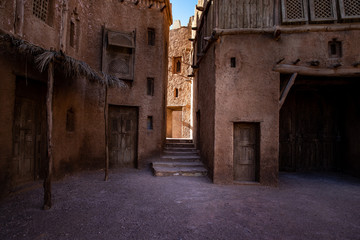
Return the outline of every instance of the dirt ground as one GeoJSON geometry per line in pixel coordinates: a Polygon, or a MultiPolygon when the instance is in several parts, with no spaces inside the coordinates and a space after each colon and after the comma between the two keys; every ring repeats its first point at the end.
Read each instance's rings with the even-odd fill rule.
{"type": "Polygon", "coordinates": [[[250,186],[236,185],[229,186],[213,185],[207,177],[153,177],[149,170],[124,169],[112,171],[108,182],[103,182],[103,171],[84,172],[64,179],[53,184],[53,209],[46,211],[42,210],[42,187],[40,181],[30,189],[14,194],[0,202],[0,239],[107,239],[256,239],[341,239],[360,240],[360,181],[343,175],[323,174],[281,174],[279,187],[250,186]]]}

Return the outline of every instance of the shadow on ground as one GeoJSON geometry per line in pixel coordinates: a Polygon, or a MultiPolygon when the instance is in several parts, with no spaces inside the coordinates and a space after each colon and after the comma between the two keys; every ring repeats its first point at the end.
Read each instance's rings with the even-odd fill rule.
{"type": "Polygon", "coordinates": [[[80,173],[53,184],[54,207],[48,211],[41,210],[43,194],[41,184],[27,191],[18,193],[0,202],[0,239],[149,239],[298,239],[360,239],[360,180],[340,175],[300,174],[280,174],[280,184],[278,188],[259,186],[230,186],[214,185],[205,177],[153,177],[149,170],[124,169],[111,172],[109,181],[104,183],[102,171],[80,173]]]}

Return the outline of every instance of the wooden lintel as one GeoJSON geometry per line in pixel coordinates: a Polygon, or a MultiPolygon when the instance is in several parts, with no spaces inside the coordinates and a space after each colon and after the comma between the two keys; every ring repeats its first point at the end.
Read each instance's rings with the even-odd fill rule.
{"type": "Polygon", "coordinates": [[[293,73],[284,90],[280,97],[279,104],[279,110],[280,110],[285,101],[292,86],[294,85],[296,77],[297,77],[298,73],[293,73]]]}
{"type": "Polygon", "coordinates": [[[196,5],[196,9],[199,11],[204,11],[204,7],[196,5]]]}
{"type": "Polygon", "coordinates": [[[326,76],[333,77],[350,76],[348,77],[355,76],[360,76],[360,68],[350,67],[326,68],[313,67],[309,66],[303,66],[284,64],[277,64],[273,69],[273,71],[285,74],[291,74],[295,72],[296,72],[300,75],[311,76],[326,76]]]}

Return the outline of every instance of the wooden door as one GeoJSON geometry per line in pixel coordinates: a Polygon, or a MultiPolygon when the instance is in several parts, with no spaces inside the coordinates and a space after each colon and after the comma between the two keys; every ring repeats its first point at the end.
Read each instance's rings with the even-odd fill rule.
{"type": "Polygon", "coordinates": [[[110,167],[136,167],[137,149],[137,142],[138,120],[138,108],[133,107],[109,106],[109,152],[110,160],[109,158],[110,167]]]}
{"type": "Polygon", "coordinates": [[[234,123],[234,159],[233,163],[234,175],[234,181],[258,181],[258,145],[259,139],[258,128],[258,124],[254,123],[234,123]]]}
{"type": "Polygon", "coordinates": [[[172,113],[172,138],[182,138],[182,111],[176,110],[175,109],[172,113]]]}
{"type": "Polygon", "coordinates": [[[18,98],[15,104],[14,126],[13,147],[13,154],[16,166],[16,179],[20,182],[34,179],[35,169],[35,142],[36,137],[35,128],[36,130],[35,121],[36,104],[34,100],[18,98]]]}

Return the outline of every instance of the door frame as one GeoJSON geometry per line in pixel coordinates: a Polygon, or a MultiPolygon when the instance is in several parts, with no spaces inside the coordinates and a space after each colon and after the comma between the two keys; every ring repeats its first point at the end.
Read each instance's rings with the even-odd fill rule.
{"type": "MultiPolygon", "coordinates": [[[[139,145],[138,147],[139,137],[139,108],[138,106],[122,105],[112,104],[108,104],[108,108],[107,109],[108,113],[107,114],[108,118],[107,121],[108,121],[107,125],[107,129],[106,129],[108,137],[108,143],[110,147],[111,132],[110,134],[110,107],[123,108],[132,108],[136,110],[136,119],[137,117],[136,124],[137,124],[136,128],[135,147],[134,167],[137,168],[139,167],[138,156],[138,151],[139,145]]],[[[110,158],[109,161],[110,163],[110,158]]]]}
{"type": "MultiPolygon", "coordinates": [[[[233,122],[233,134],[232,138],[233,148],[233,157],[232,161],[233,165],[233,170],[232,174],[234,175],[235,168],[235,150],[236,152],[235,145],[235,126],[238,125],[253,125],[255,128],[255,181],[243,181],[246,182],[252,182],[256,183],[260,182],[260,153],[261,133],[261,123],[259,122],[248,122],[241,121],[237,122],[233,122]]],[[[238,182],[240,181],[235,179],[233,175],[233,181],[238,182]]]]}

